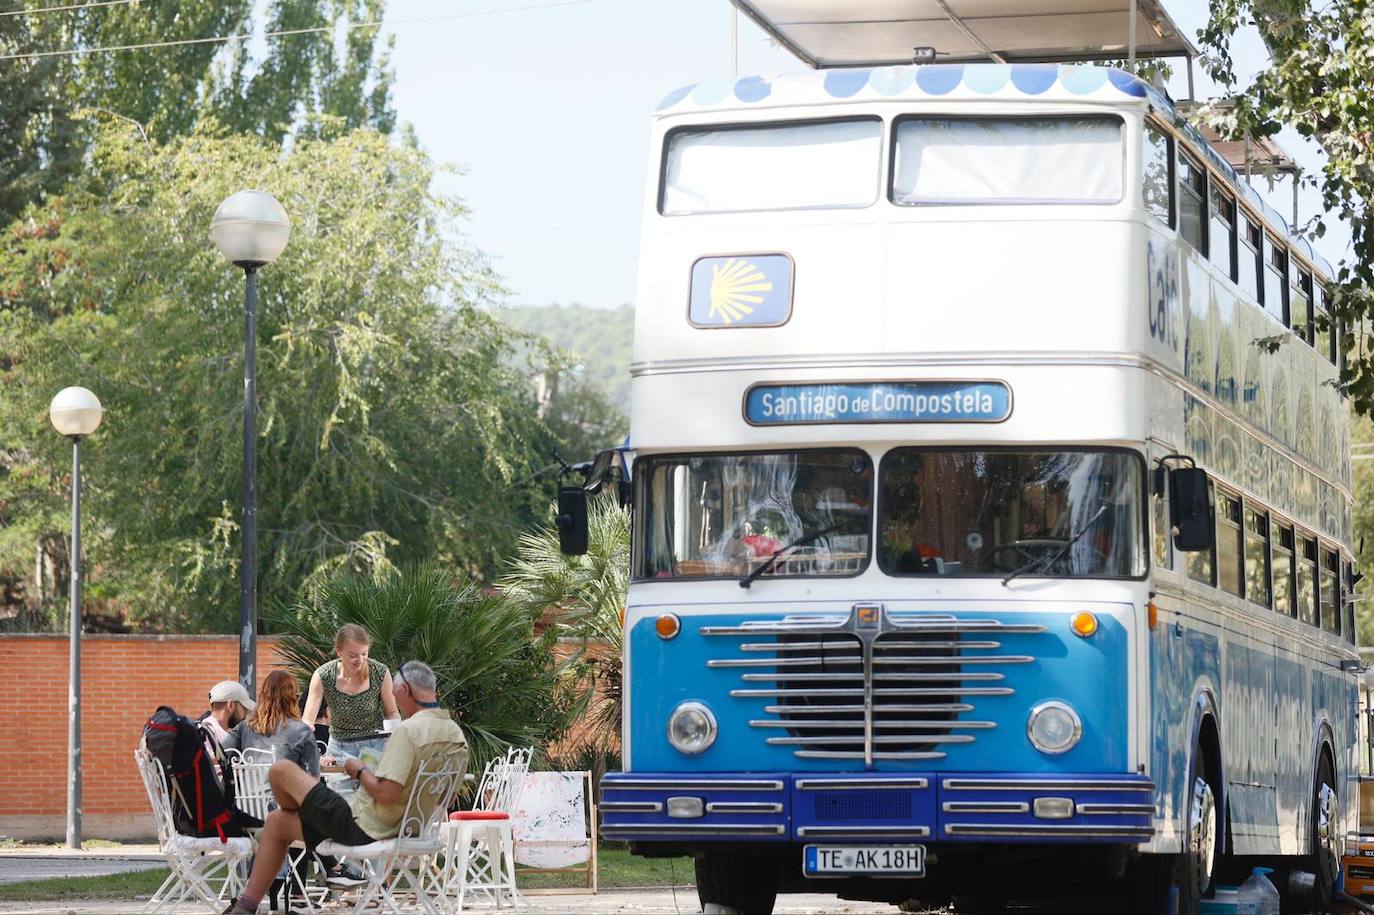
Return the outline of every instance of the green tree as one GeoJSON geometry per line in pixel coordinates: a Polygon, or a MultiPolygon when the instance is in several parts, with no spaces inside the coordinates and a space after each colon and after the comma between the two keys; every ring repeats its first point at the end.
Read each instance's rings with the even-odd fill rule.
{"type": "Polygon", "coordinates": [[[160,146],[134,129],[109,128],[96,143],[88,166],[66,194],[26,214],[0,244],[0,575],[9,576],[10,603],[61,608],[67,447],[46,425],[45,406],[59,388],[81,382],[99,393],[107,408],[106,423],[86,447],[86,548],[93,594],[145,629],[232,630],[237,589],[243,330],[243,274],[224,263],[208,238],[209,219],[221,198],[243,185],[264,187],[282,199],[294,222],[286,254],[261,274],[259,316],[259,565],[262,602],[294,600],[316,570],[436,559],[477,578],[491,575],[550,498],[549,453],[577,432],[590,448],[596,423],[542,412],[530,380],[546,366],[512,361],[519,340],[484,307],[500,290],[479,252],[464,245],[454,228],[464,208],[432,191],[433,166],[423,154],[369,130],[303,138],[285,155],[270,140],[199,133],[160,146]]]}
{"type": "Polygon", "coordinates": [[[535,635],[538,613],[483,593],[475,583],[436,565],[419,565],[368,576],[346,575],[327,582],[315,599],[273,609],[272,618],[283,633],[281,651],[289,667],[305,684],[316,667],[333,657],[335,631],[346,622],[361,625],[372,637],[371,656],[393,669],[412,659],[427,662],[436,672],[439,702],[461,723],[471,748],[470,768],[478,772],[487,760],[512,745],[543,748],[566,730],[578,706],[578,693],[557,656],[555,629],[535,635]]]}
{"type": "Polygon", "coordinates": [[[622,706],[621,660],[623,652],[623,615],[626,604],[630,560],[631,514],[606,494],[591,500],[589,507],[589,549],[584,556],[565,556],[560,552],[558,532],[551,520],[521,536],[516,553],[498,585],[504,603],[522,613],[533,616],[543,615],[566,635],[581,641],[581,669],[589,689],[582,746],[572,748],[573,754],[603,760],[618,753],[622,706]]]}
{"type": "Polygon", "coordinates": [[[19,0],[0,20],[0,55],[19,55],[0,64],[0,219],[0,226],[9,222],[28,204],[57,191],[80,169],[95,135],[83,111],[93,109],[140,124],[151,138],[162,140],[187,134],[210,117],[227,130],[256,133],[277,142],[298,128],[314,131],[318,114],[336,117],[349,127],[369,126],[385,132],[392,130],[390,43],[378,41],[378,29],[352,26],[378,21],[384,13],[385,0],[267,0],[265,32],[307,30],[265,39],[265,55],[254,60],[247,40],[213,41],[252,32],[253,0],[182,0],[47,11],[48,0],[19,0]],[[193,42],[160,47],[34,57],[21,55],[82,48],[107,48],[170,42],[193,42]],[[337,29],[347,29],[343,41],[336,41],[337,29]]]}
{"type": "Polygon", "coordinates": [[[1359,413],[1374,411],[1374,354],[1353,331],[1374,316],[1374,227],[1370,221],[1370,204],[1374,197],[1374,84],[1370,78],[1374,47],[1374,3],[1369,0],[1317,3],[1306,0],[1210,0],[1210,21],[1201,34],[1208,73],[1229,91],[1224,105],[1216,108],[1210,121],[1229,137],[1269,137],[1286,125],[1322,145],[1327,159],[1315,182],[1322,192],[1325,212],[1315,218],[1309,230],[1320,238],[1332,217],[1350,225],[1353,254],[1341,267],[1333,309],[1346,328],[1343,343],[1348,356],[1342,378],[1359,413]],[[1269,52],[1270,62],[1252,78],[1241,82],[1229,50],[1237,31],[1253,22],[1269,52]]]}

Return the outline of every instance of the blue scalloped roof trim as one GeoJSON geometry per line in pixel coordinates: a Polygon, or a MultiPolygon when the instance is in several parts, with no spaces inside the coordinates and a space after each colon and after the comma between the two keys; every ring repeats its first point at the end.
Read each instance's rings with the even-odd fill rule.
{"type": "MultiPolygon", "coordinates": [[[[1069,95],[1085,97],[1110,92],[1120,97],[1146,100],[1164,117],[1172,122],[1231,184],[1233,190],[1256,208],[1305,256],[1329,278],[1335,276],[1332,267],[1306,240],[1296,236],[1284,218],[1266,202],[1176,109],[1171,99],[1133,74],[1118,69],[1091,65],[1037,64],[930,64],[917,66],[830,69],[822,73],[784,78],[778,82],[817,84],[831,98],[848,99],[867,91],[880,98],[916,94],[939,98],[961,90],[979,96],[1013,93],[1029,97],[1042,96],[1057,86],[1069,95]]],[[[735,80],[700,83],[679,88],[665,97],[656,110],[663,111],[689,101],[706,108],[732,100],[753,104],[773,97],[776,82],[756,75],[735,80]]]]}

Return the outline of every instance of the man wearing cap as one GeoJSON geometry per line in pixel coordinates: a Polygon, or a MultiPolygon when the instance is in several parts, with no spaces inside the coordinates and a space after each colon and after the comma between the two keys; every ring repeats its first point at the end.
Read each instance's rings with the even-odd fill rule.
{"type": "Polygon", "coordinates": [[[210,709],[200,717],[199,721],[206,727],[219,743],[223,743],[230,730],[255,710],[256,704],[242,684],[233,680],[225,680],[214,684],[209,693],[210,709]]]}

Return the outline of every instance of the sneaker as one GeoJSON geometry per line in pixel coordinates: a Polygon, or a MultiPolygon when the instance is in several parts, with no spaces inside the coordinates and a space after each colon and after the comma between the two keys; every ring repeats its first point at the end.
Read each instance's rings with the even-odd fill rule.
{"type": "Polygon", "coordinates": [[[223,912],[222,915],[256,915],[256,909],[250,909],[240,904],[236,897],[223,912]]]}
{"type": "Polygon", "coordinates": [[[355,868],[345,864],[327,876],[326,883],[336,886],[355,886],[368,882],[355,868]]]}

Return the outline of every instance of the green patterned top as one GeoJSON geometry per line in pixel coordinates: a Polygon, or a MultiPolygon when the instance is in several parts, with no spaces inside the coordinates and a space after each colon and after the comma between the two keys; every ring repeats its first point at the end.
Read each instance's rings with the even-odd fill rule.
{"type": "Polygon", "coordinates": [[[334,659],[319,667],[316,672],[324,688],[326,702],[330,715],[330,735],[334,740],[348,741],[376,735],[383,730],[383,712],[381,700],[381,693],[387,669],[380,661],[368,659],[369,680],[367,689],[355,695],[342,692],[337,688],[340,660],[334,659]]]}

